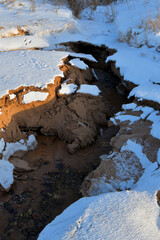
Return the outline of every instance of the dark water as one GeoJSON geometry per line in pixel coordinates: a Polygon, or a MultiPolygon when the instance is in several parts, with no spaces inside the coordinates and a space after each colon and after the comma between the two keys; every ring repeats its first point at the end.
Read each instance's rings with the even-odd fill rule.
{"type": "Polygon", "coordinates": [[[104,135],[98,137],[94,145],[88,147],[79,151],[73,155],[69,154],[66,149],[66,143],[58,140],[54,137],[42,136],[37,136],[38,143],[38,147],[33,151],[26,153],[23,159],[27,161],[33,171],[27,172],[15,171],[15,182],[12,189],[9,193],[0,193],[0,202],[5,202],[0,204],[0,214],[1,218],[0,223],[0,240],[28,240],[37,239],[38,235],[43,228],[67,207],[81,197],[80,188],[85,176],[91,171],[99,165],[100,160],[99,155],[104,154],[110,151],[111,147],[109,143],[112,136],[116,134],[118,129],[114,128],[110,128],[108,129],[104,129],[104,135]]]}

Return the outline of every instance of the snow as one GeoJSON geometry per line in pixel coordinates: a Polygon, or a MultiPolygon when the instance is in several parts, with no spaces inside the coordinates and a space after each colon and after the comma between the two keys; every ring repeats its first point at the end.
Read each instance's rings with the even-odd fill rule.
{"type": "Polygon", "coordinates": [[[97,81],[98,79],[98,78],[94,69],[92,69],[92,71],[96,79],[97,81]]]}
{"type": "Polygon", "coordinates": [[[1,139],[0,140],[0,153],[2,153],[2,151],[3,151],[5,146],[5,142],[3,138],[1,139]]]}
{"type": "Polygon", "coordinates": [[[15,152],[20,150],[25,151],[27,151],[27,147],[26,145],[21,143],[22,142],[18,142],[14,143],[6,143],[6,147],[4,151],[3,152],[3,158],[4,160],[8,160],[10,156],[14,154],[15,152]]]}
{"type": "Polygon", "coordinates": [[[81,86],[80,84],[80,88],[77,92],[77,93],[90,94],[96,96],[98,96],[100,92],[99,88],[95,85],[82,84],[81,86]]]}
{"type": "Polygon", "coordinates": [[[5,160],[0,160],[0,183],[4,189],[9,189],[9,188],[13,183],[14,181],[13,176],[13,172],[14,168],[13,164],[5,160]]]}
{"type": "Polygon", "coordinates": [[[37,145],[37,142],[34,135],[30,135],[27,141],[27,143],[24,142],[24,140],[20,140],[20,141],[14,143],[10,142],[12,143],[5,143],[5,148],[3,147],[4,145],[4,141],[5,140],[1,139],[1,142],[0,142],[3,149],[3,152],[1,151],[3,154],[3,160],[8,160],[10,156],[14,154],[16,152],[20,150],[25,151],[29,150],[33,150],[37,145]]]}
{"type": "Polygon", "coordinates": [[[43,230],[39,236],[38,240],[43,240],[50,239],[55,240],[66,239],[96,239],[105,239],[110,240],[114,239],[121,240],[140,239],[144,240],[149,239],[158,239],[160,235],[159,229],[157,225],[158,217],[158,206],[156,205],[152,195],[146,192],[127,191],[123,192],[110,193],[98,196],[97,197],[83,198],[73,204],[68,208],[43,230]]]}
{"type": "Polygon", "coordinates": [[[39,37],[34,36],[20,36],[22,37],[17,37],[15,42],[12,38],[0,38],[0,51],[6,51],[19,49],[23,50],[24,49],[39,48],[43,48],[49,46],[47,41],[39,37]]]}
{"type": "Polygon", "coordinates": [[[0,92],[0,97],[8,93],[9,89],[16,89],[21,86],[28,86],[32,85],[38,87],[45,87],[49,83],[53,83],[55,76],[63,76],[62,72],[57,67],[62,58],[68,55],[66,52],[46,51],[15,51],[11,52],[5,52],[0,54],[0,63],[1,69],[3,69],[2,73],[0,77],[0,83],[1,87],[0,92]]]}
{"type": "Polygon", "coordinates": [[[131,48],[131,46],[129,50],[127,46],[122,52],[120,51],[109,57],[107,61],[113,60],[111,61],[116,61],[116,67],[120,67],[120,72],[123,77],[124,75],[124,80],[126,80],[132,82],[138,86],[134,88],[133,89],[130,93],[129,96],[133,96],[153,101],[160,103],[160,98],[159,93],[160,89],[159,80],[158,82],[160,72],[159,65],[159,60],[160,62],[159,55],[157,61],[153,60],[151,55],[155,54],[156,57],[156,52],[154,53],[153,49],[148,49],[145,47],[139,49],[131,48]],[[145,57],[141,55],[145,51],[149,54],[145,57]],[[127,60],[130,59],[130,61],[127,60]]]}
{"type": "Polygon", "coordinates": [[[38,143],[36,140],[35,136],[33,134],[29,136],[27,142],[27,146],[28,150],[33,150],[37,147],[38,143]]]}
{"type": "Polygon", "coordinates": [[[13,173],[14,166],[8,160],[12,154],[13,155],[16,152],[20,150],[25,151],[32,150],[37,147],[37,143],[38,144],[34,135],[30,135],[28,138],[27,142],[25,143],[26,142],[22,139],[19,141],[14,143],[10,142],[12,143],[5,142],[3,138],[0,141],[0,153],[2,153],[2,159],[0,159],[0,183],[4,189],[8,189],[13,183],[14,182],[13,173]]]}
{"type": "Polygon", "coordinates": [[[126,150],[131,151],[139,158],[140,162],[141,163],[143,168],[147,168],[151,163],[148,159],[146,155],[143,152],[143,147],[139,144],[131,140],[128,140],[126,144],[126,145],[121,148],[121,151],[125,151],[126,150]]]}
{"type": "Polygon", "coordinates": [[[10,101],[11,100],[12,100],[17,96],[14,94],[9,94],[10,101]]]}
{"type": "MultiPolygon", "coordinates": [[[[87,58],[92,61],[97,61],[92,55],[71,53],[67,48],[59,44],[63,42],[75,41],[80,41],[89,42],[98,46],[105,45],[110,48],[116,49],[116,53],[106,59],[106,62],[113,61],[125,80],[135,84],[135,86],[130,93],[129,97],[135,96],[139,101],[146,100],[153,101],[160,104],[160,70],[159,66],[160,60],[160,54],[155,50],[160,44],[160,33],[159,28],[152,30],[153,24],[158,19],[157,12],[157,0],[147,1],[141,0],[119,1],[115,4],[104,6],[99,6],[94,10],[90,8],[85,9],[81,14],[81,19],[76,19],[72,14],[71,10],[65,7],[56,7],[48,3],[42,4],[37,0],[36,12],[30,12],[30,1],[23,0],[23,6],[19,6],[18,1],[12,1],[12,7],[8,8],[3,4],[0,4],[0,21],[3,28],[0,31],[0,67],[1,71],[0,82],[0,98],[8,93],[10,89],[16,89],[21,86],[32,86],[44,88],[49,83],[53,83],[55,76],[64,76],[58,67],[64,57],[69,55],[82,59],[73,59],[69,62],[85,70],[89,67],[83,62],[82,58],[87,58]],[[15,37],[9,37],[13,34],[17,34],[17,26],[26,26],[30,35],[15,37]],[[26,50],[36,48],[44,50],[37,50],[26,50]],[[149,19],[151,23],[150,27],[147,26],[149,19]],[[22,51],[9,51],[18,49],[22,51]]],[[[160,163],[160,147],[157,153],[157,162],[151,163],[143,151],[142,146],[135,141],[129,140],[121,149],[121,151],[132,151],[139,159],[145,171],[142,176],[130,191],[115,192],[110,193],[110,185],[104,185],[103,179],[97,187],[97,193],[100,188],[107,192],[103,195],[89,198],[83,198],[73,204],[44,229],[40,235],[38,240],[59,239],[101,239],[134,240],[141,239],[147,240],[160,238],[160,221],[158,207],[156,204],[154,194],[159,187],[160,169],[157,168],[160,163]]],[[[26,143],[22,140],[15,143],[5,143],[3,139],[0,140],[0,152],[4,156],[0,161],[0,184],[7,189],[13,182],[13,165],[6,160],[17,150],[30,150],[36,147],[37,143],[34,136],[30,136],[26,143]]],[[[123,121],[130,121],[131,124],[140,119],[151,121],[150,135],[160,140],[160,113],[149,107],[138,106],[134,103],[121,106],[126,111],[140,111],[143,113],[139,116],[127,115],[121,112],[111,119],[116,124],[116,120],[123,121]]],[[[25,104],[34,101],[44,101],[48,95],[42,95],[42,92],[31,92],[25,94],[23,100],[25,104]]],[[[96,86],[92,85],[82,84],[77,92],[98,96],[100,91],[96,86]]],[[[73,93],[77,90],[77,86],[73,84],[62,83],[59,94],[68,94],[73,93]]],[[[9,94],[10,100],[14,99],[15,95],[9,94]]],[[[129,186],[134,184],[130,178],[129,186]]],[[[125,182],[121,182],[122,188],[125,182]]]]}
{"type": "Polygon", "coordinates": [[[68,94],[66,95],[74,93],[76,90],[78,86],[72,83],[70,84],[64,83],[61,85],[61,89],[59,91],[60,94],[68,94]]]}
{"type": "Polygon", "coordinates": [[[153,112],[154,112],[154,109],[150,107],[144,107],[141,109],[143,112],[140,117],[141,119],[145,119],[146,118],[153,112]]]}
{"type": "Polygon", "coordinates": [[[160,118],[159,111],[155,111],[153,112],[148,116],[147,120],[149,120],[153,122],[151,129],[151,135],[156,138],[159,139],[160,139],[160,118]]]}
{"type": "MultiPolygon", "coordinates": [[[[73,57],[83,58],[94,62],[98,62],[97,61],[91,54],[87,54],[77,53],[71,52],[69,55],[73,57]]],[[[87,65],[87,67],[88,67],[88,66],[87,65]]]]}
{"type": "Polygon", "coordinates": [[[22,103],[24,104],[28,104],[32,102],[41,101],[45,101],[49,94],[48,92],[39,92],[32,91],[30,92],[26,93],[28,94],[23,95],[23,98],[22,103]]]}
{"type": "Polygon", "coordinates": [[[71,65],[76,66],[78,68],[85,70],[88,68],[88,65],[87,65],[82,61],[79,59],[73,59],[71,60],[70,61],[71,65]]]}
{"type": "MultiPolygon", "coordinates": [[[[26,50],[28,51],[1,52],[0,57],[0,66],[3,71],[0,77],[0,82],[1,86],[0,93],[0,97],[8,93],[9,89],[16,89],[21,86],[28,86],[32,85],[36,87],[41,87],[41,88],[45,87],[49,83],[54,83],[55,76],[63,76],[63,72],[57,67],[61,61],[61,59],[67,57],[71,53],[60,51],[40,51],[36,50],[36,51],[32,50],[32,51],[26,50]]],[[[81,56],[84,56],[85,56],[93,60],[89,55],[85,54],[81,56]]]]}
{"type": "Polygon", "coordinates": [[[115,117],[115,119],[121,121],[122,122],[126,121],[130,121],[129,125],[133,124],[134,122],[140,120],[140,117],[135,116],[131,115],[119,115],[115,117]]]}
{"type": "Polygon", "coordinates": [[[136,105],[138,104],[132,103],[128,104],[124,104],[122,105],[122,109],[126,110],[131,109],[133,110],[134,109],[138,106],[136,105]]]}

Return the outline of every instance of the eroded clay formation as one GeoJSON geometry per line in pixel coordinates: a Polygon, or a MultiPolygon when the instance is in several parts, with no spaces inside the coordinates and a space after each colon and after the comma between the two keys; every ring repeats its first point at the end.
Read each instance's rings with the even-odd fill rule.
{"type": "Polygon", "coordinates": [[[68,151],[72,153],[78,149],[92,143],[95,139],[99,131],[99,128],[107,125],[107,109],[100,95],[96,96],[89,94],[78,93],[81,84],[88,84],[95,80],[95,77],[92,70],[88,68],[84,70],[71,65],[68,59],[64,59],[64,63],[59,67],[64,73],[65,78],[56,77],[53,84],[48,84],[46,89],[42,89],[36,88],[32,86],[28,87],[21,87],[15,90],[10,90],[9,95],[4,96],[0,101],[1,110],[0,129],[1,127],[0,138],[4,138],[5,142],[15,142],[21,139],[26,139],[27,135],[36,132],[48,135],[57,135],[59,138],[68,142],[68,151]],[[32,91],[37,92],[46,93],[46,99],[43,101],[37,101],[28,103],[24,103],[24,96],[32,91]],[[65,82],[67,84],[76,84],[77,86],[76,92],[69,94],[60,94],[61,84],[65,82]]]}

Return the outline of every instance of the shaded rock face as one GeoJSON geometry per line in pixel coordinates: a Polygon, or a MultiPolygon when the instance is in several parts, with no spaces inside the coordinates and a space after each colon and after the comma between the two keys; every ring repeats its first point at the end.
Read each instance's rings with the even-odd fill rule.
{"type": "Polygon", "coordinates": [[[125,151],[121,152],[115,152],[109,156],[105,155],[101,156],[102,161],[101,162],[98,168],[90,173],[85,179],[85,180],[82,185],[81,190],[83,196],[90,196],[99,194],[107,192],[119,190],[123,190],[131,188],[133,184],[137,181],[142,174],[143,170],[142,166],[137,157],[133,152],[128,151],[125,151]]]}
{"type": "MultiPolygon", "coordinates": [[[[159,150],[160,143],[159,139],[153,137],[150,132],[152,124],[149,120],[143,119],[140,117],[143,112],[134,110],[126,110],[118,114],[118,118],[120,116],[136,116],[137,120],[132,123],[128,120],[122,121],[116,120],[116,116],[113,118],[116,123],[120,128],[120,129],[117,135],[111,139],[111,144],[113,148],[113,153],[109,155],[104,155],[100,157],[102,161],[97,169],[91,172],[85,179],[82,185],[81,190],[83,196],[90,196],[95,195],[106,192],[129,189],[135,184],[142,175],[144,171],[141,161],[142,156],[135,154],[133,150],[126,150],[122,147],[127,145],[128,140],[142,147],[142,153],[149,161],[153,163],[157,161],[157,154],[159,150]]],[[[109,121],[107,126],[114,126],[114,122],[109,121]]]]}
{"type": "Polygon", "coordinates": [[[79,96],[73,97],[68,97],[57,102],[52,106],[47,113],[42,115],[38,125],[41,126],[41,133],[51,135],[58,135],[60,139],[65,140],[70,143],[68,146],[68,151],[73,152],[80,147],[84,147],[93,142],[97,134],[98,130],[97,126],[103,126],[107,124],[106,115],[105,111],[106,111],[105,107],[100,98],[92,97],[88,96],[84,96],[80,94],[79,96]]]}

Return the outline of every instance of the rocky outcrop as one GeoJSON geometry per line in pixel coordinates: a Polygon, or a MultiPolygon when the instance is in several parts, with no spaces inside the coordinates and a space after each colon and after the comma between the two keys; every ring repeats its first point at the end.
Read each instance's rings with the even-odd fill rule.
{"type": "Polygon", "coordinates": [[[124,105],[125,110],[115,115],[108,123],[109,126],[118,125],[120,129],[117,135],[111,139],[111,144],[113,148],[113,152],[109,155],[104,155],[100,157],[102,161],[97,169],[91,172],[85,179],[82,185],[81,191],[83,196],[87,196],[96,195],[100,193],[118,190],[122,190],[129,189],[134,185],[144,172],[146,167],[150,164],[158,161],[158,154],[160,143],[160,139],[153,136],[152,132],[152,128],[154,123],[150,120],[148,120],[148,116],[155,111],[154,109],[133,104],[134,109],[127,109],[126,105],[124,105]]]}
{"type": "Polygon", "coordinates": [[[69,61],[71,57],[64,59],[60,67],[64,74],[64,78],[56,77],[53,84],[48,84],[46,88],[42,89],[33,86],[27,87],[21,87],[15,90],[10,90],[9,95],[4,96],[0,101],[1,110],[0,129],[1,127],[0,138],[4,138],[5,142],[15,142],[25,138],[30,134],[34,132],[50,135],[54,135],[67,142],[68,142],[68,151],[72,153],[94,142],[100,128],[107,125],[107,119],[118,109],[113,110],[112,106],[109,102],[105,102],[103,97],[101,95],[97,96],[90,94],[78,93],[78,90],[82,84],[91,84],[96,81],[94,71],[88,67],[87,69],[81,69],[75,66],[72,66],[69,61]],[[24,103],[24,96],[30,92],[49,93],[45,100],[24,103]],[[59,90],[61,89],[63,83],[70,84],[74,84],[77,86],[77,90],[69,94],[60,94],[59,90]]]}

